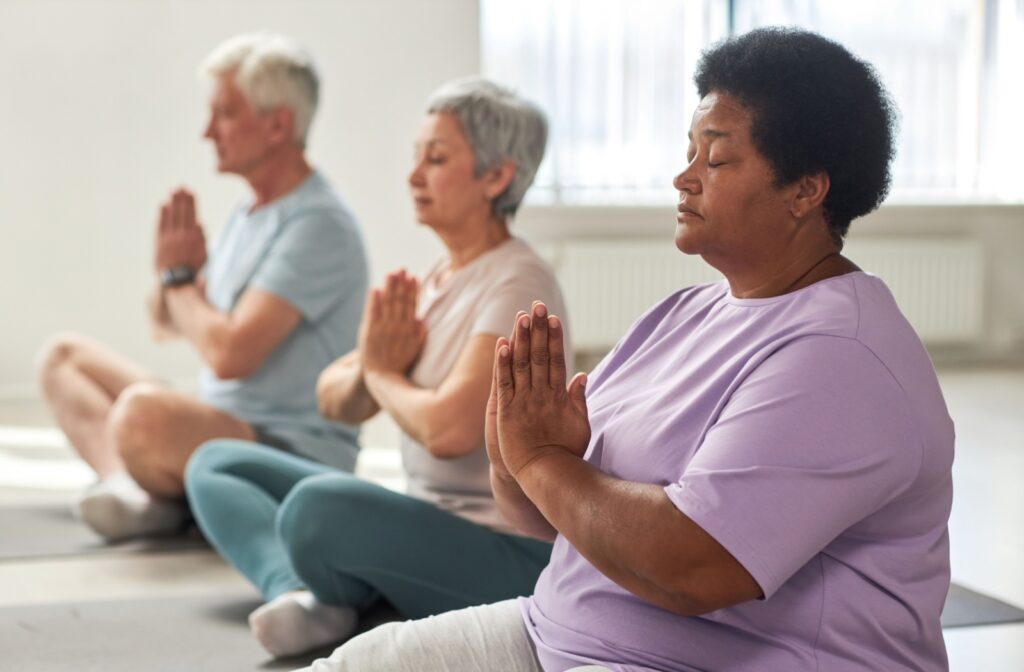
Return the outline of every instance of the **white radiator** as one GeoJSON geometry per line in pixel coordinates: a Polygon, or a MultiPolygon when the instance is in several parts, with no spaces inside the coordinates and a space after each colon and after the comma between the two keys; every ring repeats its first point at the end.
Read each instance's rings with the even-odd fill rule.
{"type": "Polygon", "coordinates": [[[923,341],[930,344],[963,344],[982,339],[984,326],[985,266],[984,248],[980,241],[965,238],[921,239],[905,239],[866,238],[849,241],[843,252],[864,270],[881,277],[892,291],[900,307],[923,341]]]}
{"type": "MultiPolygon", "coordinates": [[[[669,240],[572,240],[543,249],[556,269],[567,301],[576,346],[580,351],[603,352],[610,348],[645,310],[675,290],[690,285],[722,279],[720,274],[697,257],[681,254],[669,240]]],[[[863,269],[885,279],[902,310],[925,342],[939,344],[966,343],[981,337],[983,328],[984,256],[980,242],[967,239],[878,239],[850,240],[843,252],[863,269]]]]}

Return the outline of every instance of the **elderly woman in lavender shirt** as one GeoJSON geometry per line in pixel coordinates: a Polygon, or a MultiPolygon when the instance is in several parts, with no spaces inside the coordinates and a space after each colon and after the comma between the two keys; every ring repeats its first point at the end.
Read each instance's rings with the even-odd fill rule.
{"type": "Polygon", "coordinates": [[[498,342],[487,430],[493,490],[506,517],[525,532],[556,543],[532,596],[449,613],[436,619],[387,625],[349,642],[313,670],[564,670],[593,664],[614,670],[942,670],[947,666],[939,619],[949,582],[948,534],[954,433],[931,362],[882,280],[861,270],[840,252],[850,221],[875,209],[888,191],[894,130],[892,105],[872,69],[835,43],[803,30],[763,29],[726,41],[704,54],[695,77],[701,100],[692,120],[686,167],[674,180],[679,196],[675,244],[683,253],[699,255],[726,277],[719,283],[682,289],[647,312],[588,378],[580,373],[567,384],[560,321],[539,303],[517,317],[511,338],[498,342]]]}

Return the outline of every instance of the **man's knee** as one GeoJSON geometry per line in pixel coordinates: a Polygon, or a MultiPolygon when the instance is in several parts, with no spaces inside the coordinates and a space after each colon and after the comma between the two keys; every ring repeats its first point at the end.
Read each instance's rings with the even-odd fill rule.
{"type": "Polygon", "coordinates": [[[125,389],[117,398],[108,417],[108,428],[109,434],[118,452],[125,461],[142,460],[159,448],[161,435],[169,430],[168,408],[165,400],[166,390],[155,384],[145,382],[134,384],[125,389]]]}
{"type": "Polygon", "coordinates": [[[61,332],[53,335],[41,346],[36,355],[35,365],[37,378],[44,391],[49,395],[53,373],[63,365],[74,361],[75,355],[82,341],[79,335],[69,332],[61,332]]]}

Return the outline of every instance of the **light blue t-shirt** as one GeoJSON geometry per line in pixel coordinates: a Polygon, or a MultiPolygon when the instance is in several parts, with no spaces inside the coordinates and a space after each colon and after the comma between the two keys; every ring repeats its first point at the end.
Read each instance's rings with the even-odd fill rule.
{"type": "Polygon", "coordinates": [[[351,472],[358,452],[358,429],[327,420],[318,411],[315,388],[319,373],[338,357],[354,349],[368,285],[368,266],[358,222],[321,174],[314,172],[289,194],[251,212],[251,200],[236,208],[217,240],[206,268],[208,301],[220,311],[231,312],[246,289],[256,288],[275,294],[295,307],[303,316],[298,325],[251,376],[243,379],[219,380],[207,366],[200,375],[200,399],[288,441],[298,453],[351,472]]]}

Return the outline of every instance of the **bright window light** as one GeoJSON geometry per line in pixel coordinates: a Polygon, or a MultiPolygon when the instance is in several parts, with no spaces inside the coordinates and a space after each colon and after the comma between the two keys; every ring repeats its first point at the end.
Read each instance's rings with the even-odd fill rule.
{"type": "Polygon", "coordinates": [[[900,129],[891,202],[1024,202],[1024,183],[1015,167],[1024,144],[1024,91],[1017,72],[1024,63],[1024,3],[1014,0],[859,0],[855,3],[820,0],[518,0],[481,0],[483,73],[512,87],[544,107],[552,124],[548,152],[528,199],[532,203],[575,205],[640,205],[672,199],[671,179],[683,166],[689,120],[697,101],[692,75],[701,50],[725,36],[768,25],[798,25],[835,39],[875,66],[900,109],[900,129]]]}

